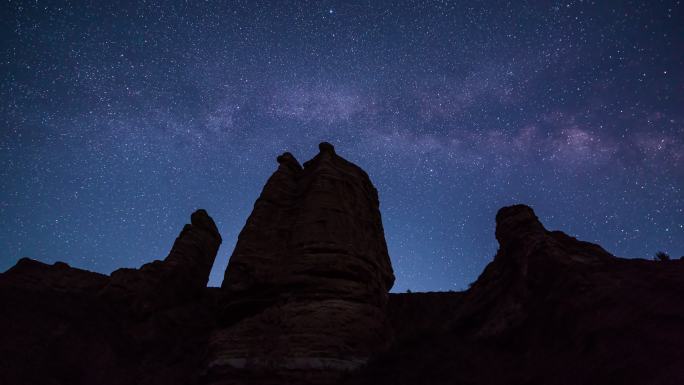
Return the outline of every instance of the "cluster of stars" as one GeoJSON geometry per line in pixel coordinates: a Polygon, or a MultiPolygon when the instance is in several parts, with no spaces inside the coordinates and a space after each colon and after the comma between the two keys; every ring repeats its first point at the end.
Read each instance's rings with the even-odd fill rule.
{"type": "Polygon", "coordinates": [[[601,245],[618,256],[649,258],[658,250],[684,256],[684,89],[684,35],[675,15],[682,12],[680,1],[632,2],[621,5],[574,0],[553,5],[506,2],[465,6],[449,1],[410,1],[403,5],[328,1],[323,3],[234,1],[227,5],[200,3],[171,6],[143,3],[129,6],[12,2],[3,5],[0,93],[0,226],[0,271],[26,256],[47,262],[62,260],[79,267],[107,273],[118,267],[135,267],[165,255],[192,211],[204,207],[216,220],[224,240],[209,284],[218,286],[236,239],[266,179],[275,170],[275,156],[289,150],[302,162],[315,155],[319,141],[331,141],[342,155],[365,169],[379,190],[385,232],[397,279],[395,290],[461,290],[474,280],[495,254],[494,215],[501,206],[517,203],[531,204],[546,226],[601,245]]]}

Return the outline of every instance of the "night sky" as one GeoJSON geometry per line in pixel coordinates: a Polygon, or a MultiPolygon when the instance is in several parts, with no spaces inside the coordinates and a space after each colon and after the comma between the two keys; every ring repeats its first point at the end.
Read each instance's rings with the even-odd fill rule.
{"type": "Polygon", "coordinates": [[[614,2],[424,2],[244,1],[122,5],[3,1],[0,7],[0,272],[24,256],[51,263],[60,259],[74,266],[105,273],[163,258],[194,209],[205,208],[215,220],[224,239],[209,284],[218,286],[238,235],[267,178],[277,168],[276,155],[289,150],[302,162],[316,155],[320,141],[332,142],[340,155],[364,168],[378,189],[386,237],[396,276],[395,291],[462,290],[475,279],[497,251],[493,220],[499,207],[520,202],[533,207],[545,226],[599,244],[615,255],[650,259],[660,249],[677,258],[684,254],[684,14],[680,1],[614,2]]]}

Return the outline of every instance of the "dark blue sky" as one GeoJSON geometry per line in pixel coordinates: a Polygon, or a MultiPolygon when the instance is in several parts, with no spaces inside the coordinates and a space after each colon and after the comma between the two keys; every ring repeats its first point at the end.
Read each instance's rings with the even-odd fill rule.
{"type": "Polygon", "coordinates": [[[216,221],[224,239],[209,285],[219,285],[235,240],[268,176],[276,169],[275,156],[289,150],[302,162],[316,155],[319,141],[333,142],[339,154],[365,168],[378,188],[387,240],[397,279],[394,291],[461,290],[474,280],[496,252],[494,217],[499,207],[519,202],[531,205],[546,226],[601,245],[618,256],[649,258],[658,250],[684,256],[684,19],[680,1],[616,2],[447,2],[408,1],[404,2],[202,2],[122,5],[5,1],[0,7],[0,272],[25,256],[48,262],[61,260],[77,267],[108,273],[118,267],[135,267],[165,255],[193,209],[206,208],[216,221]]]}

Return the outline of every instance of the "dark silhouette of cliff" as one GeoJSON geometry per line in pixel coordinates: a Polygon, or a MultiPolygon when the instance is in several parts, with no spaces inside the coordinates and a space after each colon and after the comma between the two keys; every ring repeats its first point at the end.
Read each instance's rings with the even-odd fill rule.
{"type": "Polygon", "coordinates": [[[50,265],[24,258],[0,277],[0,384],[194,384],[202,366],[209,332],[215,325],[214,291],[205,287],[221,238],[213,221],[203,209],[192,214],[191,223],[184,227],[165,260],[146,264],[139,269],[119,269],[108,276],[74,268],[60,262],[50,265]]]}
{"type": "Polygon", "coordinates": [[[165,260],[145,264],[139,269],[119,269],[109,276],[77,269],[60,262],[50,265],[24,258],[0,277],[0,384],[501,384],[684,384],[684,260],[658,261],[617,259],[599,246],[544,228],[530,207],[519,205],[502,208],[496,216],[496,236],[501,248],[471,288],[464,292],[389,294],[394,278],[384,238],[377,193],[364,170],[338,156],[331,144],[323,143],[317,156],[301,166],[289,152],[278,157],[279,166],[262,191],[233,251],[221,289],[205,287],[221,238],[213,221],[203,209],[193,213],[165,260]]]}
{"type": "Polygon", "coordinates": [[[669,265],[643,259],[625,259],[614,257],[598,245],[577,240],[559,231],[546,231],[530,207],[517,205],[501,208],[496,217],[496,236],[500,246],[496,256],[468,291],[460,293],[399,294],[390,299],[389,314],[394,327],[395,342],[391,349],[375,357],[373,361],[349,379],[348,384],[609,384],[680,384],[684,379],[684,262],[669,265]],[[406,327],[407,321],[416,326],[406,327]]]}

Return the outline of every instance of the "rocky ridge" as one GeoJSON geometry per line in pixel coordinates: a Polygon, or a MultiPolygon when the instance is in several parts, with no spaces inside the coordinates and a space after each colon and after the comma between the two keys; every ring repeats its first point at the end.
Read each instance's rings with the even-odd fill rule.
{"type": "Polygon", "coordinates": [[[206,287],[208,276],[221,240],[213,221],[203,209],[192,214],[191,224],[184,226],[166,259],[146,264],[139,269],[119,269],[108,276],[74,268],[60,262],[50,265],[24,258],[0,276],[0,356],[0,384],[194,384],[202,367],[208,331],[214,327],[214,293],[206,287]]]}
{"type": "Polygon", "coordinates": [[[599,246],[545,228],[529,206],[519,205],[502,208],[496,216],[496,236],[500,246],[497,254],[470,289],[464,292],[388,294],[394,279],[384,237],[377,193],[365,172],[336,154],[332,145],[322,142],[318,156],[301,166],[289,152],[278,157],[279,167],[266,184],[238,240],[221,288],[205,287],[221,240],[213,220],[202,209],[194,213],[164,261],[155,261],[136,269],[119,269],[109,276],[77,269],[60,262],[50,265],[24,258],[0,277],[0,383],[15,384],[287,384],[572,384],[583,383],[678,384],[684,382],[684,299],[684,260],[658,262],[617,258],[599,246]]]}
{"type": "Polygon", "coordinates": [[[456,293],[423,293],[395,295],[389,302],[388,313],[395,332],[393,345],[345,382],[349,384],[581,384],[596,383],[647,384],[676,384],[684,382],[684,328],[684,260],[662,262],[617,258],[598,245],[578,240],[562,232],[546,230],[531,208],[522,204],[501,208],[496,217],[496,236],[500,246],[493,260],[467,291],[456,293]],[[405,327],[406,321],[411,321],[414,327],[405,327]]]}

